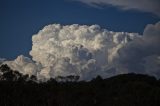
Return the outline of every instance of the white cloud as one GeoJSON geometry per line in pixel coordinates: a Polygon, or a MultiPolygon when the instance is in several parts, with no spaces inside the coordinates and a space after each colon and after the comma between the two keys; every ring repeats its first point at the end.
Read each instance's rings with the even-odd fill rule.
{"type": "Polygon", "coordinates": [[[40,76],[43,76],[44,72],[46,77],[54,77],[60,75],[66,76],[71,74],[76,75],[80,75],[82,79],[90,79],[94,77],[99,74],[104,75],[106,74],[101,71],[101,70],[105,70],[101,68],[107,66],[105,65],[109,65],[110,61],[112,61],[112,57],[114,52],[114,48],[119,48],[115,50],[117,50],[121,47],[126,43],[128,42],[127,37],[131,38],[132,39],[136,38],[137,34],[133,33],[115,32],[108,31],[105,29],[101,29],[100,26],[96,25],[89,26],[85,25],[76,25],[78,24],[64,26],[57,24],[52,24],[54,25],[49,25],[45,27],[37,34],[32,37],[33,43],[32,49],[30,52],[31,56],[32,56],[34,61],[41,63],[43,67],[44,68],[42,72],[40,72],[40,76]]]}
{"type": "Polygon", "coordinates": [[[36,75],[36,72],[37,74],[39,67],[40,69],[40,66],[34,63],[30,58],[26,57],[25,57],[22,55],[18,56],[14,61],[6,61],[2,64],[8,64],[9,65],[11,69],[19,71],[20,73],[32,75],[36,75]]]}
{"type": "Polygon", "coordinates": [[[160,77],[160,46],[159,48],[160,42],[160,23],[153,25],[149,25],[145,28],[143,36],[136,33],[118,32],[109,31],[105,29],[101,29],[99,25],[90,25],[92,26],[74,24],[72,25],[65,25],[65,26],[58,24],[54,24],[46,26],[41,30],[37,34],[33,35],[32,40],[33,45],[30,54],[33,60],[23,56],[19,56],[13,61],[5,61],[4,63],[8,64],[11,68],[15,70],[19,70],[21,73],[33,75],[37,75],[38,78],[45,79],[58,76],[79,75],[81,80],[89,80],[98,75],[100,75],[104,78],[119,74],[131,72],[141,73],[145,73],[156,76],[156,77],[160,77]]]}
{"type": "Polygon", "coordinates": [[[109,5],[109,6],[111,5],[119,8],[123,10],[137,10],[139,11],[152,13],[158,15],[156,16],[160,16],[160,1],[158,0],[76,0],[74,1],[79,1],[89,5],[92,6],[96,6],[94,7],[105,5],[109,5]]]}

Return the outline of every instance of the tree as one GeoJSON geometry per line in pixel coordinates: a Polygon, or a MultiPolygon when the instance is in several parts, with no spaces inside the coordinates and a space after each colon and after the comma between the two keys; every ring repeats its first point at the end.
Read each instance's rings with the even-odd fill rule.
{"type": "Polygon", "coordinates": [[[8,66],[7,64],[4,64],[0,66],[0,71],[3,73],[11,71],[11,70],[8,66]]]}
{"type": "Polygon", "coordinates": [[[1,76],[1,80],[13,81],[14,77],[12,70],[7,66],[9,65],[4,64],[6,65],[1,65],[0,70],[2,75],[1,76]]]}
{"type": "Polygon", "coordinates": [[[79,77],[79,76],[70,75],[66,77],[67,81],[69,81],[73,82],[78,81],[79,77]]]}
{"type": "Polygon", "coordinates": [[[23,75],[17,71],[13,71],[12,68],[11,70],[9,66],[5,64],[6,65],[1,65],[0,69],[1,73],[0,78],[1,80],[10,81],[26,81],[26,80],[28,77],[28,75],[23,75]]]}

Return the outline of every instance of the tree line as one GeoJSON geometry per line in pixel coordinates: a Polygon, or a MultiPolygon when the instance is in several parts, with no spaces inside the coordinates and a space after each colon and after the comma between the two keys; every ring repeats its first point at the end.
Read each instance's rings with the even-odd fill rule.
{"type": "Polygon", "coordinates": [[[6,65],[1,65],[0,70],[0,106],[160,106],[160,81],[155,78],[151,76],[139,74],[129,73],[131,74],[124,74],[105,79],[101,79],[100,75],[88,82],[84,81],[78,81],[79,76],[73,76],[73,75],[65,77],[59,76],[54,79],[53,78],[45,82],[41,82],[37,83],[37,79],[35,76],[23,75],[17,71],[14,71],[6,65]]]}

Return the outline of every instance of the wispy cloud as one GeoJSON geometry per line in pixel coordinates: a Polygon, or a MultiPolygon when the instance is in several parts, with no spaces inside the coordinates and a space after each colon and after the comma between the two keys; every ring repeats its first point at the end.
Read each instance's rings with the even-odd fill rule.
{"type": "Polygon", "coordinates": [[[125,10],[139,10],[137,11],[152,13],[160,17],[160,0],[74,0],[77,1],[90,5],[91,6],[97,7],[98,5],[99,7],[103,5],[103,6],[105,5],[109,5],[114,6],[120,9],[125,10]]]}

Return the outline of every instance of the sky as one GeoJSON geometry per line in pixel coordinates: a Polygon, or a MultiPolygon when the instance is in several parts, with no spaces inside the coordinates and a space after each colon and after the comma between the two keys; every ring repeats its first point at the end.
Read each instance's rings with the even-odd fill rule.
{"type": "Polygon", "coordinates": [[[160,0],[33,0],[0,0],[0,64],[7,64],[11,69],[16,70],[23,74],[34,75],[40,80],[45,81],[51,78],[55,78],[58,76],[79,75],[81,80],[90,80],[99,75],[106,78],[120,74],[133,73],[146,74],[160,78],[160,11],[160,0]]]}
{"type": "Polygon", "coordinates": [[[160,16],[158,12],[159,8],[155,4],[160,5],[154,0],[152,3],[148,2],[150,0],[141,0],[144,2],[139,4],[147,3],[144,5],[138,5],[138,7],[136,3],[122,2],[121,3],[113,2],[116,0],[99,0],[101,1],[95,0],[0,0],[0,57],[2,58],[11,59],[15,59],[19,55],[24,55],[30,58],[29,52],[32,48],[32,36],[45,26],[49,24],[56,24],[54,23],[65,25],[77,24],[82,25],[91,25],[98,24],[102,28],[113,31],[117,32],[133,32],[137,33],[142,34],[147,24],[154,24],[160,20],[160,16]],[[135,9],[129,4],[134,4],[135,9]],[[148,6],[149,3],[152,6],[148,6]]]}

